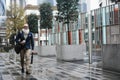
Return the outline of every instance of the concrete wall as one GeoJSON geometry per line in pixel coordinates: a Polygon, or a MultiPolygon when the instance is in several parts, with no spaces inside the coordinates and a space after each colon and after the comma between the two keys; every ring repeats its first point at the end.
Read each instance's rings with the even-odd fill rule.
{"type": "Polygon", "coordinates": [[[120,32],[119,25],[114,25],[112,26],[107,26],[106,31],[106,36],[107,34],[106,39],[107,37],[106,41],[107,39],[107,44],[120,44],[120,32]]]}
{"type": "Polygon", "coordinates": [[[47,56],[45,57],[50,56],[56,56],[56,46],[54,45],[50,46],[49,45],[45,46],[40,46],[40,51],[39,55],[42,56],[47,56]]]}
{"type": "Polygon", "coordinates": [[[34,51],[38,53],[39,55],[40,53],[40,46],[35,46],[34,49],[34,51]]]}
{"type": "Polygon", "coordinates": [[[57,45],[56,49],[57,51],[57,59],[60,60],[70,61],[79,60],[83,60],[84,56],[85,51],[86,53],[86,48],[84,44],[80,45],[57,45]]]}
{"type": "Polygon", "coordinates": [[[102,55],[102,49],[100,48],[96,49],[94,49],[92,50],[92,54],[93,56],[97,56],[101,57],[102,55]]]}
{"type": "Polygon", "coordinates": [[[106,69],[114,71],[116,71],[120,72],[120,44],[106,44],[108,45],[103,45],[103,51],[102,55],[103,61],[103,68],[106,69]]]}

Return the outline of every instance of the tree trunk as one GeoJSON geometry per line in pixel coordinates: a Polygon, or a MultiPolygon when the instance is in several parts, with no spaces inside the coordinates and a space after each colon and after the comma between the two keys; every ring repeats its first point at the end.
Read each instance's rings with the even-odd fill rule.
{"type": "Polygon", "coordinates": [[[72,40],[71,31],[69,29],[69,23],[67,23],[68,31],[67,35],[68,33],[68,45],[71,45],[72,44],[72,40]]]}
{"type": "Polygon", "coordinates": [[[68,45],[71,45],[72,43],[72,38],[71,33],[72,35],[71,31],[68,31],[68,45]]]}
{"type": "Polygon", "coordinates": [[[79,44],[83,43],[82,42],[82,30],[79,29],[79,44]]]}
{"type": "Polygon", "coordinates": [[[46,46],[47,44],[47,27],[46,29],[46,46]]]}

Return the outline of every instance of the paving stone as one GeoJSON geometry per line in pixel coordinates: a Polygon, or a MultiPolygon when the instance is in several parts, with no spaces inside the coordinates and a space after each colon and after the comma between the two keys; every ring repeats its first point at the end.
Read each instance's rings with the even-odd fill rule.
{"type": "Polygon", "coordinates": [[[2,75],[2,80],[14,80],[12,76],[10,75],[2,75]]]}
{"type": "Polygon", "coordinates": [[[13,76],[20,76],[20,73],[16,72],[12,73],[13,76]]]}
{"type": "Polygon", "coordinates": [[[7,71],[2,72],[3,75],[7,75],[11,74],[7,71]]]}
{"type": "Polygon", "coordinates": [[[14,67],[7,67],[9,68],[7,69],[14,70],[14,67]]]}
{"type": "Polygon", "coordinates": [[[91,80],[99,80],[94,78],[89,77],[85,77],[86,79],[91,80]]]}
{"type": "Polygon", "coordinates": [[[18,60],[17,62],[9,61],[5,62],[7,61],[3,57],[7,55],[1,55],[0,53],[0,69],[1,75],[0,80],[120,80],[120,74],[113,73],[107,72],[103,70],[101,69],[103,68],[96,68],[95,65],[97,65],[97,62],[92,64],[91,66],[87,63],[78,64],[77,62],[77,64],[73,62],[72,63],[70,62],[66,62],[54,60],[56,59],[52,57],[48,58],[44,57],[37,56],[39,55],[34,55],[33,65],[32,63],[31,67],[32,71],[31,75],[21,74],[20,62],[18,60]]]}

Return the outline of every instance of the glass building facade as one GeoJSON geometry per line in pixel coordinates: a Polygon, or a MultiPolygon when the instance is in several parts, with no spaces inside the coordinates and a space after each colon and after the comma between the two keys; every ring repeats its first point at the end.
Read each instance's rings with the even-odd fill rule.
{"type": "Polygon", "coordinates": [[[0,0],[0,16],[5,16],[6,14],[6,0],[0,0]]]}
{"type": "MultiPolygon", "coordinates": [[[[118,3],[119,4],[114,4],[107,6],[98,8],[98,9],[91,10],[91,24],[92,34],[91,32],[92,38],[92,45],[93,49],[98,48],[102,48],[102,45],[107,44],[120,44],[120,26],[119,28],[120,22],[120,4],[118,3]]],[[[88,42],[88,17],[87,15],[89,14],[85,13],[83,14],[85,19],[82,20],[85,20],[81,22],[83,22],[82,25],[84,25],[85,32],[84,33],[84,39],[87,44],[88,42]]]]}
{"type": "Polygon", "coordinates": [[[0,41],[0,46],[3,45],[7,45],[5,44],[6,42],[6,38],[5,40],[6,35],[5,30],[6,32],[5,20],[6,22],[6,0],[0,0],[0,39],[1,43],[0,41]]]}

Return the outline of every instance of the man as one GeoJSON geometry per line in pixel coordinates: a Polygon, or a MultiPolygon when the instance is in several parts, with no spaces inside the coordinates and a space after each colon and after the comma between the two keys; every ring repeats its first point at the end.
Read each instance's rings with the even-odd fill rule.
{"type": "Polygon", "coordinates": [[[21,60],[21,69],[22,67],[21,72],[24,73],[24,67],[25,69],[24,62],[24,58],[26,58],[26,74],[30,74],[31,73],[30,68],[30,56],[31,52],[34,52],[33,49],[34,51],[34,41],[33,36],[31,32],[29,30],[28,24],[24,24],[24,26],[22,30],[23,31],[21,31],[17,34],[16,38],[15,42],[16,40],[16,43],[21,44],[20,58],[21,60]],[[32,48],[32,51],[31,50],[32,48]]]}

